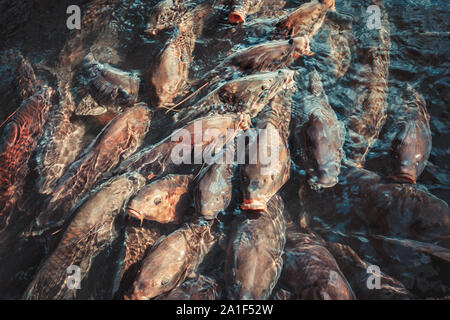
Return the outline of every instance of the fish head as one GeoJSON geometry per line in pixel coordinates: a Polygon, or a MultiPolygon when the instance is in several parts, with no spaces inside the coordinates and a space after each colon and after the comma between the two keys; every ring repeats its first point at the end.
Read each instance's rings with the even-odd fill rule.
{"type": "Polygon", "coordinates": [[[175,23],[176,18],[178,14],[177,9],[174,5],[173,0],[164,0],[157,4],[153,9],[150,16],[147,28],[145,32],[153,36],[154,36],[159,32],[169,27],[173,23],[175,23]]]}
{"type": "Polygon", "coordinates": [[[290,48],[293,55],[294,59],[296,59],[304,55],[312,55],[312,53],[310,47],[310,39],[308,35],[302,35],[288,40],[289,45],[290,44],[291,48],[290,48]]]}
{"type": "Polygon", "coordinates": [[[319,2],[325,5],[331,9],[332,11],[336,11],[335,6],[335,0],[319,0],[319,2]]]}
{"type": "Polygon", "coordinates": [[[258,111],[268,103],[278,92],[292,88],[295,82],[294,79],[294,71],[282,69],[274,72],[265,72],[241,78],[228,82],[219,89],[220,98],[222,102],[240,106],[240,107],[249,113],[258,111]]]}
{"type": "Polygon", "coordinates": [[[249,164],[241,166],[241,187],[243,195],[243,203],[240,209],[262,212],[267,212],[267,203],[289,179],[290,163],[290,155],[288,149],[280,137],[274,142],[274,136],[278,134],[274,127],[269,127],[266,131],[262,131],[258,137],[258,152],[249,145],[249,164]],[[257,161],[252,160],[252,154],[257,154],[257,161]],[[261,152],[262,148],[267,148],[265,152],[261,152]]]}
{"type": "Polygon", "coordinates": [[[181,185],[176,185],[175,181],[170,176],[156,181],[149,184],[138,193],[129,203],[126,211],[129,215],[142,221],[143,219],[155,221],[162,223],[178,222],[187,205],[188,191],[186,187],[181,185]]]}
{"type": "Polygon", "coordinates": [[[230,165],[224,164],[213,164],[201,178],[197,186],[195,203],[197,213],[206,218],[207,219],[214,219],[218,213],[226,209],[231,199],[232,193],[231,176],[232,178],[232,169],[230,165]]]}
{"type": "Polygon", "coordinates": [[[393,169],[390,177],[399,182],[404,183],[411,183],[415,184],[417,179],[423,171],[431,152],[431,134],[429,128],[423,122],[412,122],[401,125],[401,129],[392,142],[392,151],[391,149],[393,163],[392,167],[393,169]]]}
{"type": "Polygon", "coordinates": [[[312,116],[308,122],[302,127],[301,131],[296,133],[301,135],[301,143],[303,150],[303,160],[305,168],[309,177],[308,182],[313,189],[329,188],[335,186],[338,182],[338,177],[340,173],[340,165],[343,157],[344,127],[341,122],[330,117],[322,116],[319,113],[319,116],[312,116]]]}

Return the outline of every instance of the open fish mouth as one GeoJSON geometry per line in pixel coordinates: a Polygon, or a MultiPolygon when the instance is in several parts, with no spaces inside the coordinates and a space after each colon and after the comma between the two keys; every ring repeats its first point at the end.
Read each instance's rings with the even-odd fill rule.
{"type": "Polygon", "coordinates": [[[405,173],[398,173],[400,174],[396,174],[388,176],[388,178],[400,183],[403,183],[416,184],[416,178],[413,176],[409,174],[405,173]]]}
{"type": "Polygon", "coordinates": [[[241,204],[241,209],[244,210],[255,211],[259,212],[263,212],[267,211],[267,204],[265,200],[263,199],[244,199],[243,202],[243,204],[241,204]]]}
{"type": "Polygon", "coordinates": [[[234,11],[229,14],[229,22],[235,24],[240,23],[244,23],[245,21],[245,15],[238,11],[234,11]]]}
{"type": "Polygon", "coordinates": [[[144,220],[144,216],[141,212],[134,209],[130,207],[127,207],[126,212],[129,215],[135,218],[136,218],[142,222],[144,220]]]}

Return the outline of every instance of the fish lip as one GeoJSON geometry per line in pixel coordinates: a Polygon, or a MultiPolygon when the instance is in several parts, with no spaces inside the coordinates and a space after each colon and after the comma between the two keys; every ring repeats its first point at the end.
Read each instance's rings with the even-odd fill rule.
{"type": "Polygon", "coordinates": [[[245,15],[238,11],[231,11],[229,15],[229,19],[228,19],[230,23],[236,24],[241,23],[245,23],[245,15]]]}
{"type": "Polygon", "coordinates": [[[267,211],[267,205],[265,200],[263,199],[244,199],[242,204],[241,205],[241,209],[243,210],[250,211],[263,212],[267,211]]]}
{"type": "Polygon", "coordinates": [[[127,207],[126,209],[126,213],[129,215],[142,221],[144,218],[143,219],[143,214],[140,212],[130,207],[127,207]]]}
{"type": "Polygon", "coordinates": [[[322,189],[331,188],[337,185],[338,184],[338,180],[336,178],[336,180],[331,182],[331,183],[326,184],[322,183],[309,183],[311,187],[313,190],[318,191],[322,189]]]}
{"type": "Polygon", "coordinates": [[[416,179],[413,175],[406,173],[396,173],[398,174],[389,175],[388,178],[400,183],[403,183],[416,184],[416,179]]]}

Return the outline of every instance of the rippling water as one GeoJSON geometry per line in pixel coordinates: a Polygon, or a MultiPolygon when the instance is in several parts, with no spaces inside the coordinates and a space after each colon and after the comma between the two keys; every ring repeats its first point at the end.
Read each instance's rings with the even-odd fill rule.
{"type": "MultiPolygon", "coordinates": [[[[449,58],[450,54],[450,2],[443,0],[397,0],[385,1],[388,17],[392,45],[390,52],[388,105],[393,106],[400,104],[398,98],[408,82],[425,98],[430,115],[433,146],[429,162],[418,182],[418,186],[450,204],[450,120],[449,58]]],[[[20,102],[16,100],[13,77],[17,63],[17,54],[21,53],[35,63],[53,67],[57,64],[61,51],[70,39],[70,33],[65,26],[67,6],[76,2],[85,10],[91,1],[26,1],[18,12],[22,13],[0,23],[0,122],[17,108],[20,102]]],[[[141,94],[144,101],[148,98],[145,88],[146,72],[170,35],[171,30],[164,31],[156,37],[144,33],[149,14],[156,1],[111,0],[94,2],[108,4],[95,24],[81,26],[88,36],[79,43],[75,43],[72,48],[90,49],[104,62],[125,70],[134,70],[141,73],[144,83],[141,94]]],[[[340,233],[346,230],[337,217],[311,217],[312,225],[318,228],[330,227],[334,235],[324,235],[329,239],[348,243],[368,260],[387,265],[401,261],[401,265],[389,266],[389,272],[398,275],[407,287],[422,297],[449,295],[449,281],[448,264],[395,246],[386,249],[386,244],[377,240],[340,233]],[[422,273],[424,283],[414,283],[414,276],[422,273]],[[412,263],[417,265],[417,272],[409,272],[406,267],[412,263]],[[392,256],[388,259],[382,258],[383,250],[392,256]]],[[[192,79],[199,78],[228,55],[250,45],[267,41],[270,23],[289,9],[297,7],[305,1],[292,0],[280,1],[274,0],[275,5],[263,8],[260,13],[250,16],[244,26],[232,26],[227,21],[228,8],[218,0],[213,15],[207,19],[203,34],[197,41],[190,75],[192,79]]],[[[355,94],[353,72],[358,65],[352,64],[347,74],[337,80],[333,73],[330,62],[330,48],[327,44],[330,26],[327,20],[313,40],[311,46],[316,56],[301,59],[291,68],[299,70],[299,74],[307,68],[315,67],[320,72],[330,103],[340,118],[344,120],[355,94]]],[[[336,0],[336,9],[347,21],[352,21],[352,30],[355,41],[355,49],[369,46],[373,35],[366,25],[367,18],[366,9],[372,2],[368,1],[336,0]]],[[[386,159],[387,145],[380,139],[368,154],[366,168],[385,175],[388,164],[386,159]]],[[[283,190],[291,211],[301,210],[298,203],[298,183],[296,179],[288,183],[283,190]]],[[[155,142],[162,138],[168,130],[164,115],[153,120],[148,142],[155,142]]],[[[359,50],[353,50],[351,58],[352,63],[357,60],[359,50]]],[[[304,199],[320,201],[321,194],[316,194],[304,199]]],[[[299,108],[299,91],[294,100],[294,110],[299,108]]],[[[7,7],[14,1],[0,1],[0,8],[7,7]]],[[[344,199],[341,206],[345,206],[352,201],[344,199]]]]}

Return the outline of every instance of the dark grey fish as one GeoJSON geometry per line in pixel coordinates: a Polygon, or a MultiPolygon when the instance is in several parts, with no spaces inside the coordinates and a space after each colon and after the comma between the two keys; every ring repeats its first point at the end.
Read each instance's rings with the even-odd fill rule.
{"type": "MultiPolygon", "coordinates": [[[[95,258],[110,247],[119,235],[120,227],[117,222],[129,198],[145,185],[145,179],[137,174],[127,174],[112,179],[95,190],[75,212],[73,221],[69,225],[57,247],[45,261],[24,295],[24,299],[77,299],[78,293],[77,289],[69,289],[70,274],[67,269],[71,266],[76,266],[80,268],[80,280],[91,278],[94,282],[101,275],[102,269],[96,270],[96,274],[91,273],[91,267],[95,258]]],[[[81,283],[86,284],[88,280],[81,283]]]]}
{"type": "Polygon", "coordinates": [[[211,232],[211,222],[200,221],[196,223],[187,224],[166,237],[160,238],[143,262],[140,272],[135,282],[131,293],[125,298],[132,300],[148,300],[169,291],[183,283],[188,276],[195,272],[205,256],[216,242],[216,238],[211,232]]]}
{"type": "Polygon", "coordinates": [[[400,106],[396,106],[396,108],[389,113],[388,130],[391,134],[396,133],[391,145],[392,165],[390,177],[399,182],[408,183],[415,183],[423,171],[426,165],[432,149],[432,135],[430,127],[430,116],[427,110],[425,100],[418,92],[408,85],[404,93],[403,99],[404,103],[400,106]]]}
{"type": "Polygon", "coordinates": [[[295,294],[296,299],[319,300],[354,300],[355,296],[352,289],[340,269],[331,253],[312,235],[291,230],[287,234],[287,239],[284,258],[283,269],[280,280],[287,289],[295,294]]]}
{"type": "Polygon", "coordinates": [[[302,108],[295,118],[295,124],[294,133],[296,144],[300,149],[303,166],[309,178],[308,182],[312,188],[317,189],[334,187],[338,182],[338,177],[340,173],[341,162],[344,155],[343,147],[345,139],[345,128],[343,123],[339,121],[335,113],[329,103],[323,88],[320,76],[316,70],[309,73],[309,93],[303,95],[302,104],[302,108]]]}
{"type": "Polygon", "coordinates": [[[377,31],[375,37],[377,38],[373,44],[366,48],[362,48],[359,54],[360,61],[355,61],[354,65],[356,70],[354,77],[357,83],[355,90],[355,101],[346,124],[349,136],[347,157],[357,166],[362,167],[365,161],[365,158],[371,147],[376,140],[386,120],[388,80],[391,42],[390,37],[390,26],[385,8],[381,8],[382,15],[381,24],[381,29],[377,31]]]}
{"type": "Polygon", "coordinates": [[[264,300],[269,298],[279,278],[283,264],[282,256],[285,243],[285,221],[283,215],[284,205],[280,196],[276,195],[269,201],[267,211],[263,214],[254,215],[250,213],[247,214],[247,219],[243,220],[239,219],[239,223],[234,234],[230,239],[225,262],[225,276],[226,288],[229,299],[264,300]]]}
{"type": "Polygon", "coordinates": [[[380,271],[380,288],[370,290],[367,285],[369,278],[372,274],[367,272],[370,264],[361,259],[355,251],[348,246],[337,243],[327,243],[326,245],[328,249],[332,253],[343,273],[347,278],[355,292],[356,298],[366,300],[371,299],[375,300],[386,299],[390,300],[395,299],[414,299],[414,295],[406,289],[404,285],[394,278],[380,271]]]}

